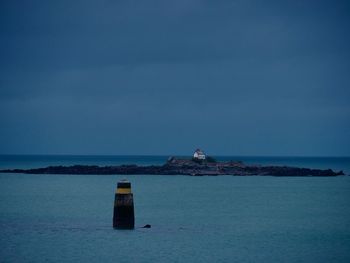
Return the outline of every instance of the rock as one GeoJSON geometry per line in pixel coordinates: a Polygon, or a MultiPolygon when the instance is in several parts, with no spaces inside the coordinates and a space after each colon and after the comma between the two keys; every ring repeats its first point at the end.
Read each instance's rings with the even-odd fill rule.
{"type": "Polygon", "coordinates": [[[171,157],[165,164],[160,166],[155,165],[147,166],[130,165],[108,166],[101,167],[94,165],[55,166],[50,166],[45,168],[29,169],[0,170],[0,173],[14,173],[37,174],[84,174],[107,175],[115,174],[126,175],[130,174],[141,175],[155,174],[156,175],[175,175],[206,176],[228,175],[247,176],[256,175],[265,176],[263,175],[278,176],[333,176],[344,175],[343,171],[335,172],[330,169],[326,170],[303,168],[280,166],[271,166],[247,165],[240,161],[234,161],[210,163],[205,162],[197,163],[190,159],[178,159],[171,157]]]}

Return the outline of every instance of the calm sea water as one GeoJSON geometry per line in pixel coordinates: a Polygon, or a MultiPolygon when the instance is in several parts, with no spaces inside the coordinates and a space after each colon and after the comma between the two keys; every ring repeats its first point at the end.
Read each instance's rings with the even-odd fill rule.
{"type": "MultiPolygon", "coordinates": [[[[342,176],[334,178],[292,177],[245,177],[223,176],[217,177],[155,176],[42,175],[0,174],[0,262],[75,262],[79,261],[94,262],[350,262],[350,176],[342,176]],[[135,203],[136,227],[151,223],[152,229],[137,228],[132,231],[111,229],[115,186],[117,182],[125,177],[132,182],[135,203]]],[[[0,156],[0,168],[25,168],[61,164],[91,164],[108,165],[124,163],[160,164],[168,157],[88,156],[0,156]]],[[[292,165],[319,168],[330,168],[350,173],[350,158],[282,158],[242,157],[238,159],[251,163],[292,165]]]]}

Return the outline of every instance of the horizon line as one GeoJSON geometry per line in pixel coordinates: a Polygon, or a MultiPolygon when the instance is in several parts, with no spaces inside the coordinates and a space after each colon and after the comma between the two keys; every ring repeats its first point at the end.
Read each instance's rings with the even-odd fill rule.
{"type": "MultiPolygon", "coordinates": [[[[4,153],[0,153],[0,156],[99,156],[103,157],[112,156],[118,157],[116,156],[141,157],[177,157],[175,156],[184,157],[189,157],[193,155],[185,154],[55,154],[49,153],[51,154],[34,153],[26,154],[20,153],[10,154],[4,153]]],[[[242,155],[236,154],[230,155],[226,154],[222,155],[221,155],[212,154],[207,156],[218,157],[270,157],[270,158],[274,157],[293,158],[350,158],[350,156],[344,155],[288,155],[242,155]]]]}

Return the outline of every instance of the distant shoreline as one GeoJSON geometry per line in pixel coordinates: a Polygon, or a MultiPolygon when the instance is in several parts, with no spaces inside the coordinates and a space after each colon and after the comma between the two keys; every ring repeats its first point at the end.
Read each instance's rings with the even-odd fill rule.
{"type": "Polygon", "coordinates": [[[151,165],[145,166],[129,164],[127,165],[107,166],[87,165],[57,166],[50,166],[41,168],[25,169],[6,169],[0,170],[0,173],[44,174],[68,174],[73,175],[77,174],[86,175],[90,174],[99,175],[115,175],[119,174],[124,175],[178,175],[201,176],[217,176],[221,175],[244,176],[318,176],[327,177],[344,175],[343,171],[336,172],[330,169],[318,169],[302,168],[287,166],[276,166],[248,165],[240,161],[214,161],[210,162],[206,160],[198,161],[191,159],[177,158],[171,157],[164,165],[151,165]]]}

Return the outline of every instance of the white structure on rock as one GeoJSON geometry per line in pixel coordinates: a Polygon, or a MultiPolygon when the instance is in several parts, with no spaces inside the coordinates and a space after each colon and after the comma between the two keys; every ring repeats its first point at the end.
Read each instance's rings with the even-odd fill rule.
{"type": "Polygon", "coordinates": [[[198,149],[194,152],[193,157],[193,158],[201,160],[205,160],[206,158],[206,157],[203,151],[199,149],[198,149]]]}

